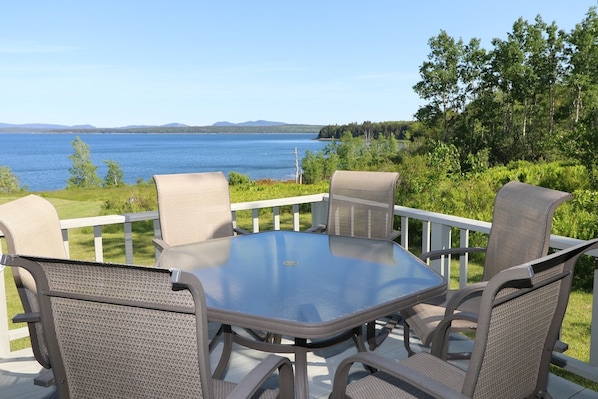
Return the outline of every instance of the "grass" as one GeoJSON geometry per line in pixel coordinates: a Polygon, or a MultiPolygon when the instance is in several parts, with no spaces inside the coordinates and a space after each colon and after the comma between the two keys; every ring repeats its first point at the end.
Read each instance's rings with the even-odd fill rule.
{"type": "MultiPolygon", "coordinates": [[[[69,190],[46,193],[42,193],[56,208],[61,219],[101,215],[107,199],[120,197],[122,201],[141,196],[155,199],[155,188],[149,184],[144,187],[140,185],[113,190],[69,190]]],[[[589,358],[592,293],[573,291],[571,295],[563,326],[561,339],[569,344],[568,355],[587,362],[589,358]]],[[[240,187],[231,186],[231,202],[238,202],[287,197],[326,192],[328,188],[327,183],[312,186],[267,182],[265,184],[240,187]]],[[[69,245],[71,258],[91,260],[95,258],[92,228],[69,230],[69,245]]],[[[121,263],[125,261],[122,227],[104,228],[102,236],[105,261],[121,263]]],[[[154,264],[154,249],[151,242],[153,235],[151,228],[134,229],[133,234],[135,264],[150,266],[154,264]]],[[[10,319],[16,314],[23,311],[13,282],[10,270],[6,269],[4,273],[8,304],[9,329],[20,327],[24,324],[14,325],[10,319]]],[[[589,389],[598,391],[598,384],[553,366],[552,372],[589,389]]],[[[477,281],[481,278],[482,265],[474,260],[470,260],[469,273],[469,282],[477,281]]],[[[290,207],[282,207],[280,217],[282,229],[292,229],[292,216],[290,207]]],[[[260,230],[272,229],[272,210],[260,211],[260,230]]],[[[240,227],[251,229],[252,223],[250,210],[237,213],[237,222],[240,227]]],[[[30,346],[28,338],[11,342],[11,350],[17,350],[30,346]]],[[[451,283],[453,287],[458,287],[458,261],[453,261],[451,283]]],[[[301,212],[301,230],[310,226],[310,215],[306,212],[301,212]]],[[[0,204],[18,197],[0,197],[0,204]]],[[[150,203],[150,209],[156,209],[157,205],[150,203]]]]}

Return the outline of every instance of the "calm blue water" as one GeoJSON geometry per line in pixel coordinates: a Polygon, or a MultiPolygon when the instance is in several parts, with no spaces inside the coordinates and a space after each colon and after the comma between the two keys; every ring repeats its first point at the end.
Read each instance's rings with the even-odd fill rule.
{"type": "MultiPolygon", "coordinates": [[[[299,153],[299,162],[307,150],[318,151],[327,143],[314,140],[316,136],[312,134],[80,134],[80,138],[89,146],[93,163],[98,167],[98,176],[103,179],[108,168],[103,160],[117,161],[124,172],[124,180],[131,185],[141,179],[148,181],[154,174],[221,171],[227,175],[232,171],[248,175],[252,180],[268,178],[279,180],[295,179],[295,163],[294,148],[299,153]]],[[[73,154],[72,143],[78,135],[72,134],[22,134],[0,133],[0,166],[8,166],[19,179],[21,184],[28,187],[30,191],[43,191],[64,189],[70,176],[68,170],[72,165],[69,155],[73,154]]]]}

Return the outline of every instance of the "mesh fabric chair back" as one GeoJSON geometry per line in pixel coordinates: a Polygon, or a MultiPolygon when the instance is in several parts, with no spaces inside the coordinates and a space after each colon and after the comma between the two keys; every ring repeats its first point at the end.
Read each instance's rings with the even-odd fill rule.
{"type": "MultiPolygon", "coordinates": [[[[53,205],[45,199],[35,195],[30,195],[0,206],[0,230],[4,234],[7,245],[7,253],[12,254],[22,254],[51,257],[67,258],[68,256],[63,242],[59,217],[53,205]]],[[[35,281],[27,270],[12,267],[12,271],[19,296],[26,313],[34,313],[40,311],[37,307],[37,293],[35,281]]],[[[37,361],[45,368],[50,368],[51,364],[43,333],[43,326],[39,323],[28,323],[29,333],[34,354],[37,361]]]]}
{"type": "Polygon", "coordinates": [[[159,175],[153,176],[156,185],[158,206],[162,239],[168,246],[180,245],[233,235],[233,230],[228,181],[222,172],[218,172],[159,175]]]}
{"type": "MultiPolygon", "coordinates": [[[[207,398],[224,397],[234,389],[236,384],[211,378],[207,337],[207,324],[204,292],[198,279],[187,273],[165,269],[31,257],[8,257],[7,262],[24,267],[31,271],[38,284],[42,321],[48,332],[47,337],[53,361],[53,369],[60,398],[207,398]]],[[[263,397],[277,397],[277,391],[266,391],[263,397]]]]}
{"type": "MultiPolygon", "coordinates": [[[[573,197],[568,193],[513,181],[506,184],[498,191],[495,197],[492,225],[486,248],[456,248],[445,250],[433,251],[427,254],[422,254],[422,258],[426,258],[428,254],[443,254],[467,252],[485,251],[485,262],[482,280],[487,281],[504,269],[545,256],[548,252],[554,212],[558,206],[573,197]]],[[[464,294],[473,286],[469,285],[459,290],[449,290],[443,302],[421,303],[406,309],[401,309],[401,313],[405,319],[405,324],[410,327],[404,329],[404,345],[410,354],[414,353],[409,339],[411,328],[426,346],[430,345],[431,339],[440,319],[448,312],[454,312],[456,308],[476,313],[479,305],[479,295],[464,294]]],[[[454,322],[452,326],[453,331],[476,331],[476,321],[468,317],[458,322],[454,322]]],[[[467,354],[451,354],[451,357],[467,357],[467,354]]]]}
{"type": "Polygon", "coordinates": [[[385,239],[390,237],[393,233],[394,203],[395,188],[399,180],[399,173],[389,172],[342,171],[335,171],[331,178],[330,186],[328,220],[326,228],[328,235],[339,235],[355,237],[385,239]]]}
{"type": "Polygon", "coordinates": [[[596,245],[597,241],[581,244],[574,248],[561,251],[519,268],[532,270],[531,286],[521,285],[515,276],[519,271],[509,269],[502,277],[498,275],[490,281],[483,294],[478,321],[478,326],[470,363],[464,382],[463,392],[469,396],[479,398],[492,397],[525,398],[545,393],[551,358],[568,302],[575,263],[581,254],[596,245]]]}
{"type": "Polygon", "coordinates": [[[372,397],[372,391],[381,397],[410,398],[429,398],[424,392],[438,398],[502,398],[519,399],[537,397],[551,397],[546,391],[551,357],[568,302],[574,265],[581,254],[591,249],[598,248],[598,240],[592,240],[522,265],[509,268],[495,275],[488,283],[483,291],[473,351],[466,371],[442,359],[438,348],[446,348],[445,342],[449,336],[451,317],[441,321],[431,353],[420,352],[398,363],[370,354],[361,354],[343,361],[338,369],[331,398],[344,397],[345,386],[350,366],[357,361],[383,371],[351,383],[346,388],[348,396],[355,399],[372,397]]]}
{"type": "Polygon", "coordinates": [[[487,245],[483,279],[485,281],[506,268],[545,256],[548,252],[553,217],[555,210],[558,206],[572,197],[570,193],[545,188],[514,181],[504,185],[497,193],[494,204],[492,226],[487,245]]]}

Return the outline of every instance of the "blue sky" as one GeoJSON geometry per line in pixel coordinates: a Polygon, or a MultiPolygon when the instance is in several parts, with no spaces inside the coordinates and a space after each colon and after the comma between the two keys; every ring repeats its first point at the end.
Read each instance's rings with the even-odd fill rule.
{"type": "Polygon", "coordinates": [[[491,38],[505,39],[519,16],[531,22],[539,13],[547,23],[555,21],[558,27],[569,33],[597,0],[507,0],[487,2],[476,0],[430,1],[319,1],[140,0],[38,0],[24,1],[2,0],[0,4],[0,123],[52,123],[68,125],[89,124],[99,127],[177,123],[204,126],[220,121],[241,122],[262,119],[289,123],[330,124],[370,121],[411,120],[422,102],[411,87],[419,81],[418,69],[429,53],[428,39],[442,31],[467,42],[474,37],[481,38],[483,47],[491,50],[491,38]]]}

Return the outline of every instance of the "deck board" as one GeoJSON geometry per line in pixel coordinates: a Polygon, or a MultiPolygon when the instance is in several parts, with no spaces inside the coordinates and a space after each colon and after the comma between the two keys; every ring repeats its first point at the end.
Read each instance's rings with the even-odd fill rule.
{"type": "MultiPolygon", "coordinates": [[[[26,349],[12,354],[11,358],[5,359],[0,359],[0,399],[41,399],[51,391],[47,388],[34,386],[33,379],[42,368],[34,359],[30,349],[26,349]]],[[[327,398],[331,390],[332,380],[337,366],[342,359],[357,352],[352,342],[348,341],[333,347],[324,349],[308,354],[308,369],[310,398],[317,399],[327,398]]],[[[228,370],[224,379],[237,382],[268,354],[235,346],[228,370]]],[[[549,382],[549,391],[554,398],[589,399],[598,399],[598,393],[578,386],[551,374],[549,382]]],[[[407,356],[402,340],[402,330],[400,325],[376,351],[383,356],[399,360],[407,356]]],[[[220,343],[211,354],[211,359],[213,366],[217,362],[221,349],[220,343]]],[[[465,340],[461,340],[456,345],[463,345],[465,350],[470,343],[465,340]]],[[[412,344],[417,344],[418,340],[414,340],[412,344]]]]}

